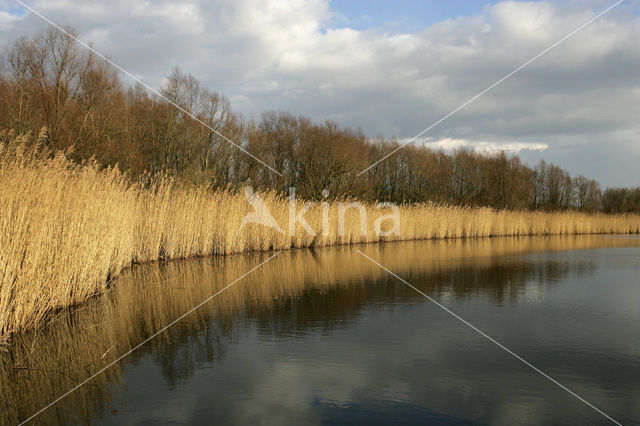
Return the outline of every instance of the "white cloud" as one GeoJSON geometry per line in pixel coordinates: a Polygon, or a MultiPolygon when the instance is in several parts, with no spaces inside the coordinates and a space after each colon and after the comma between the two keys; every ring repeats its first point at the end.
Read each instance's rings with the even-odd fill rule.
{"type": "Polygon", "coordinates": [[[554,33],[554,23],[555,7],[550,3],[525,3],[509,1],[498,4],[491,8],[491,15],[494,21],[498,23],[505,36],[520,41],[526,41],[528,40],[553,42],[552,37],[554,33]]]}
{"type": "MultiPolygon", "coordinates": [[[[461,148],[468,148],[478,152],[484,152],[493,154],[503,152],[511,154],[517,154],[524,150],[541,152],[547,150],[549,146],[543,143],[519,142],[502,142],[474,141],[466,139],[446,138],[435,140],[431,138],[423,138],[421,139],[416,139],[413,143],[431,148],[436,150],[441,149],[449,151],[461,148]]],[[[401,143],[410,139],[408,139],[398,141],[401,143]]]]}
{"type": "Polygon", "coordinates": [[[10,30],[15,22],[19,20],[19,17],[13,14],[0,10],[0,31],[6,31],[10,30]]]}

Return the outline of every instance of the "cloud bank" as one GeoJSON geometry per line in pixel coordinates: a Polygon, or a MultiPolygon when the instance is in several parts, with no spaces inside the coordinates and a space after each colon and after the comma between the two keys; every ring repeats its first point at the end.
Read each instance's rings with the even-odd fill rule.
{"type": "Polygon", "coordinates": [[[427,147],[432,149],[450,151],[462,148],[468,148],[478,152],[484,152],[492,154],[503,152],[510,154],[518,154],[522,151],[534,151],[543,152],[549,148],[548,144],[540,143],[512,142],[496,142],[449,138],[445,138],[438,140],[434,140],[431,138],[419,138],[412,141],[410,138],[398,141],[402,144],[411,143],[427,147]]]}

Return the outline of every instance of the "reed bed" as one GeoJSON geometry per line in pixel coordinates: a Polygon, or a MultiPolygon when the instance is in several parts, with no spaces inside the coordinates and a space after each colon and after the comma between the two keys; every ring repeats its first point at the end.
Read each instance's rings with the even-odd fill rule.
{"type": "MultiPolygon", "coordinates": [[[[324,206],[316,203],[304,216],[317,235],[310,235],[299,224],[292,235],[288,231],[290,201],[273,191],[259,194],[285,232],[257,224],[245,225],[239,233],[244,215],[252,211],[243,192],[214,191],[202,186],[187,186],[168,178],[158,179],[145,186],[134,182],[116,168],[100,168],[96,163],[72,164],[63,154],[45,155],[31,137],[0,134],[0,337],[41,325],[52,312],[81,302],[108,289],[110,280],[132,264],[157,260],[343,244],[401,240],[526,235],[592,234],[596,233],[627,234],[640,232],[640,215],[591,215],[574,212],[551,213],[495,211],[491,209],[444,206],[432,204],[404,205],[399,207],[400,221],[397,234],[381,236],[374,232],[374,221],[390,212],[373,204],[363,204],[366,213],[365,234],[361,233],[360,215],[357,209],[348,209],[344,221],[344,232],[338,232],[340,204],[351,200],[334,201],[324,206]],[[329,229],[323,233],[323,211],[328,207],[329,229]]],[[[297,201],[299,211],[304,202],[297,201]]]]}

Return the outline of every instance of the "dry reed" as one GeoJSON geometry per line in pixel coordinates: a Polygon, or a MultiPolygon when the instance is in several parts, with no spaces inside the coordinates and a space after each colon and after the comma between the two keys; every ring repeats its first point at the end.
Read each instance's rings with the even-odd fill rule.
{"type": "MultiPolygon", "coordinates": [[[[338,201],[329,205],[329,233],[321,233],[323,218],[320,204],[311,208],[304,217],[318,235],[312,236],[299,227],[293,235],[253,223],[238,232],[244,215],[251,210],[243,194],[182,185],[170,179],[161,179],[146,187],[133,183],[116,168],[102,169],[92,162],[80,165],[70,163],[62,153],[52,157],[43,155],[29,136],[15,136],[6,132],[0,135],[0,337],[41,325],[52,311],[82,302],[108,288],[108,280],[135,262],[302,247],[398,240],[495,236],[612,233],[620,234],[637,233],[640,229],[640,215],[590,215],[574,212],[551,213],[494,211],[487,208],[476,209],[425,204],[400,206],[399,234],[382,237],[373,232],[373,221],[389,212],[366,203],[366,234],[362,236],[358,211],[352,208],[347,212],[343,235],[338,232],[338,201]]],[[[289,201],[274,192],[260,194],[276,220],[287,230],[289,215],[289,201]]]]}

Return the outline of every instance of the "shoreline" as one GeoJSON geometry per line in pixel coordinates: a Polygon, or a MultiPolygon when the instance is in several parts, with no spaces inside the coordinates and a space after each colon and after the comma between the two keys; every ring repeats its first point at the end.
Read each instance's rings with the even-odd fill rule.
{"type": "MultiPolygon", "coordinates": [[[[197,254],[186,257],[175,257],[150,259],[143,261],[132,261],[129,265],[122,268],[118,274],[110,277],[99,286],[104,289],[88,296],[83,300],[52,310],[45,315],[42,323],[33,327],[25,328],[9,334],[0,334],[0,352],[10,347],[14,336],[20,335],[43,328],[56,321],[58,315],[63,312],[72,310],[112,290],[116,282],[123,274],[136,268],[154,264],[165,264],[196,259],[233,257],[245,255],[256,255],[276,252],[275,248],[266,250],[248,250],[240,252],[232,252],[224,254],[197,254]]],[[[612,233],[571,233],[519,234],[490,235],[476,236],[451,236],[422,238],[351,242],[339,242],[329,245],[313,245],[279,249],[283,251],[310,250],[316,248],[328,248],[346,246],[396,243],[438,241],[474,241],[488,239],[504,239],[545,237],[598,236],[616,238],[639,238],[640,232],[635,232],[626,234],[612,233]]]]}

